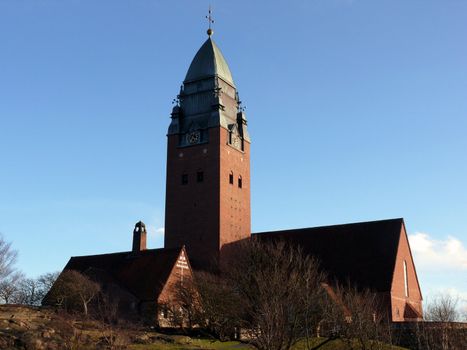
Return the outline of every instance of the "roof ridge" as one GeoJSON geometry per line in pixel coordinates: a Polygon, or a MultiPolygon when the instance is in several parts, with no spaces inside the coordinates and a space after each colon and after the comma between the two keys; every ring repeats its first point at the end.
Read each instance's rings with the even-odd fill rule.
{"type": "Polygon", "coordinates": [[[336,227],[349,226],[367,224],[371,224],[387,222],[396,221],[404,222],[404,220],[401,216],[400,218],[385,219],[369,221],[365,221],[348,223],[331,225],[324,225],[318,226],[306,227],[287,229],[275,230],[252,233],[253,235],[258,234],[274,233],[275,232],[280,233],[278,232],[297,231],[315,229],[331,228],[336,227]]]}
{"type": "Polygon", "coordinates": [[[154,252],[158,251],[163,252],[175,251],[179,251],[182,247],[172,248],[165,248],[161,247],[163,248],[158,248],[146,249],[141,251],[135,252],[131,250],[127,251],[115,252],[109,253],[95,254],[87,255],[73,256],[69,259],[79,258],[94,257],[99,257],[115,255],[134,254],[143,254],[146,252],[154,252]]]}

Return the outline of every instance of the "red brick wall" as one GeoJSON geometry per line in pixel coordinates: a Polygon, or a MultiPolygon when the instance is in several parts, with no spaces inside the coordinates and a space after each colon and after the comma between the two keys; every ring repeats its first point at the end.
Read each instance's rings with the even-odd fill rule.
{"type": "Polygon", "coordinates": [[[228,145],[228,130],[219,127],[209,129],[209,143],[186,147],[178,147],[178,135],[168,136],[165,236],[165,248],[185,246],[192,262],[195,267],[208,268],[219,261],[219,252],[224,244],[250,236],[250,179],[249,166],[250,160],[249,153],[250,145],[245,142],[244,153],[228,145]],[[203,182],[198,183],[196,179],[196,171],[203,171],[204,177],[203,182]],[[183,173],[188,174],[188,184],[182,186],[182,177],[183,173]],[[229,175],[232,171],[234,178],[234,184],[229,184],[229,175]],[[240,175],[242,179],[242,188],[238,188],[238,179],[240,175]]]}
{"type": "Polygon", "coordinates": [[[401,231],[396,262],[393,274],[391,293],[391,303],[392,321],[405,321],[413,319],[415,316],[414,311],[420,315],[422,315],[422,297],[415,268],[412,257],[406,231],[403,224],[401,231]],[[407,266],[408,297],[405,292],[404,272],[404,260],[407,266]]]}
{"type": "Polygon", "coordinates": [[[221,249],[226,245],[250,237],[251,233],[250,200],[250,143],[244,142],[244,152],[232,147],[228,143],[228,133],[226,129],[221,129],[220,146],[220,238],[219,249],[221,249]],[[234,180],[232,185],[229,182],[229,176],[232,172],[234,180]],[[242,180],[242,187],[239,189],[238,182],[240,176],[242,180]]]}
{"type": "Polygon", "coordinates": [[[166,187],[165,248],[181,247],[185,245],[189,255],[195,265],[208,265],[218,258],[216,254],[219,244],[218,234],[219,230],[219,170],[220,166],[219,159],[219,134],[218,129],[209,129],[209,143],[186,147],[178,147],[178,135],[168,136],[167,174],[166,187]],[[204,175],[203,182],[198,183],[196,177],[197,171],[203,171],[204,175]],[[188,184],[182,186],[182,174],[188,174],[188,184]]]}

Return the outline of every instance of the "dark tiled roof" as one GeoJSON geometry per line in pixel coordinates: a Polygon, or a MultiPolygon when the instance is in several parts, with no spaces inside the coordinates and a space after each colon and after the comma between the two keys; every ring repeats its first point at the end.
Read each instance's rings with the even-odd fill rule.
{"type": "Polygon", "coordinates": [[[64,270],[75,270],[89,275],[100,282],[105,283],[111,280],[135,295],[138,299],[143,301],[156,300],[162,290],[179,255],[182,248],[168,249],[152,249],[139,252],[126,252],[87,256],[71,257],[64,270]],[[102,276],[106,276],[101,282],[102,276]]]}
{"type": "Polygon", "coordinates": [[[362,288],[368,288],[374,291],[390,291],[401,229],[403,224],[403,219],[395,219],[339,225],[257,233],[254,236],[262,240],[269,240],[282,239],[301,246],[305,253],[312,255],[319,259],[321,266],[328,274],[329,282],[337,281],[344,284],[350,283],[362,288]]]}

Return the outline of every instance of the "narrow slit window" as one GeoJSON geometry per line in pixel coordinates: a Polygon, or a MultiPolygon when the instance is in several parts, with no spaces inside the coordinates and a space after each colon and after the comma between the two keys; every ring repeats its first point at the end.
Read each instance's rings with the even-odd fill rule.
{"type": "Polygon", "coordinates": [[[404,277],[404,285],[405,297],[407,297],[409,296],[408,283],[407,266],[407,264],[405,260],[403,261],[404,277]]]}
{"type": "Polygon", "coordinates": [[[232,171],[229,175],[229,183],[232,184],[234,183],[234,177],[232,171]]]}
{"type": "Polygon", "coordinates": [[[188,174],[182,174],[182,178],[181,181],[182,185],[184,185],[188,184],[188,174]]]}
{"type": "Polygon", "coordinates": [[[204,172],[202,171],[198,171],[197,174],[197,182],[203,182],[204,180],[204,172]]]}
{"type": "Polygon", "coordinates": [[[243,177],[239,176],[238,181],[238,187],[241,188],[242,188],[242,178],[243,177]]]}

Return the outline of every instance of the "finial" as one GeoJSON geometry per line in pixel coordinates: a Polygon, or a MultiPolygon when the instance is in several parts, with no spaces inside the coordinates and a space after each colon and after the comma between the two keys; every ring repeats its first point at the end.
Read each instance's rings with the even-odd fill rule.
{"type": "Polygon", "coordinates": [[[209,5],[208,17],[207,15],[206,18],[208,21],[208,28],[207,32],[208,36],[211,36],[214,32],[211,27],[211,24],[215,22],[214,21],[212,17],[212,14],[211,5],[209,5]]]}

